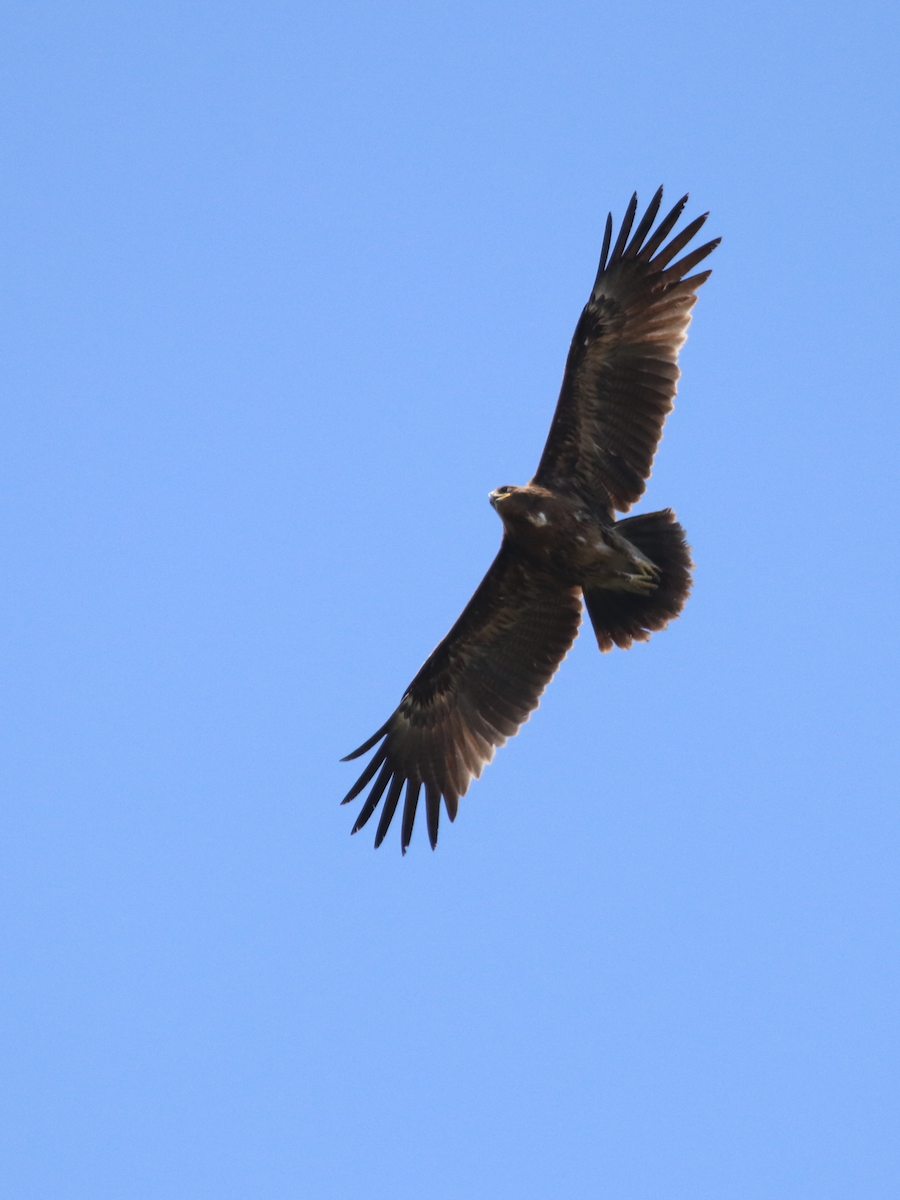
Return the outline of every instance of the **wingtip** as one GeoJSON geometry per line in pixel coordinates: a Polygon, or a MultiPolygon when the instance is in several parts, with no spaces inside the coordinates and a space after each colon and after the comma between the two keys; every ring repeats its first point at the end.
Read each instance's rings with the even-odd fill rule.
{"type": "MultiPolygon", "coordinates": [[[[651,258],[651,266],[658,272],[662,272],[693,239],[705,223],[709,215],[708,211],[694,219],[662,248],[651,258]]],[[[685,269],[690,269],[688,264],[685,269]]],[[[690,255],[685,257],[689,259],[690,255]]]]}
{"type": "Polygon", "coordinates": [[[654,232],[648,237],[646,242],[637,254],[638,261],[649,261],[655,253],[676,224],[688,201],[689,196],[686,192],[675,204],[672,208],[662,219],[654,232]]]}
{"type": "Polygon", "coordinates": [[[631,231],[637,207],[637,192],[635,191],[632,196],[627,207],[618,236],[609,261],[609,265],[614,264],[621,258],[631,231]]]}
{"type": "Polygon", "coordinates": [[[659,210],[662,198],[663,190],[661,185],[654,194],[623,253],[623,258],[633,258],[637,255],[655,220],[659,210]]]}
{"type": "Polygon", "coordinates": [[[384,762],[387,756],[386,747],[382,747],[374,756],[347,794],[340,803],[344,805],[355,799],[364,789],[384,762]]]}
{"type": "Polygon", "coordinates": [[[407,781],[401,827],[401,848],[404,854],[411,840],[422,783],[414,777],[410,777],[407,781]]]}
{"type": "Polygon", "coordinates": [[[341,762],[351,761],[361,756],[371,749],[389,731],[390,719],[374,734],[359,747],[352,752],[340,759],[341,762]]]}
{"type": "Polygon", "coordinates": [[[606,267],[608,253],[610,248],[613,225],[612,213],[610,211],[607,216],[599,264],[594,284],[595,289],[598,282],[606,267]]]}

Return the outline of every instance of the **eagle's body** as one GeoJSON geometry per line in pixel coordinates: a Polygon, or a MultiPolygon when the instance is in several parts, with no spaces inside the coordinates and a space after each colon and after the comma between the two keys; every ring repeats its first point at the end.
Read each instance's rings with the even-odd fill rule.
{"type": "Polygon", "coordinates": [[[400,844],[405,852],[410,839],[420,792],[424,786],[429,838],[436,845],[441,797],[452,821],[469,782],[528,716],[576,636],[584,601],[601,651],[646,640],[680,613],[691,586],[691,560],[684,533],[670,509],[618,520],[643,493],[665,418],[672,407],[678,377],[677,352],[684,340],[697,290],[711,272],[687,275],[719,242],[711,241],[669,266],[706,220],[699,217],[660,250],[685,205],[685,196],[650,234],[663,195],[660,188],[626,247],[637,207],[633,196],[609,260],[612,222],[608,217],[600,266],[591,295],[575,329],[550,434],[534,478],[523,487],[504,486],[489,494],[505,533],[497,557],[455,625],[423,665],[388,722],[349,758],[358,757],[385,739],[343,803],[353,800],[378,773],[352,831],[365,824],[387,792],[374,844],[382,842],[406,785],[400,844]]]}
{"type": "Polygon", "coordinates": [[[645,594],[655,588],[656,569],[650,560],[615,530],[615,520],[611,514],[598,512],[574,497],[530,484],[523,487],[505,487],[489,494],[491,503],[500,516],[509,539],[528,559],[554,577],[580,587],[597,587],[645,594]]]}

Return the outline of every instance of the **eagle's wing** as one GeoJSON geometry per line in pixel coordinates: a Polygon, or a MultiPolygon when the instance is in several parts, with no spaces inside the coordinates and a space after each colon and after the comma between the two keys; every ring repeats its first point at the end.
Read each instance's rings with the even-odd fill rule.
{"type": "Polygon", "coordinates": [[[710,241],[668,266],[701,228],[707,215],[700,216],[660,249],[688,201],[685,195],[650,235],[663,195],[660,187],[626,247],[638,200],[633,195],[608,262],[613,220],[608,216],[600,265],[592,293],[576,327],[550,432],[533,483],[576,494],[587,502],[625,511],[643,494],[665,419],[672,408],[678,376],[677,355],[685,339],[696,292],[711,272],[687,274],[715,248],[720,239],[710,241]]]}
{"type": "Polygon", "coordinates": [[[436,845],[441,795],[451,821],[456,817],[458,801],[470,782],[529,715],[575,638],[581,614],[580,587],[567,587],[530,565],[505,537],[496,558],[457,622],[419,670],[389,721],[347,759],[364,754],[384,739],[368,766],[342,803],[355,799],[379,772],[354,826],[354,833],[370,819],[384,793],[388,789],[375,840],[376,848],[384,838],[406,783],[401,839],[404,854],[409,843],[420,791],[424,784],[428,830],[432,848],[436,845]]]}

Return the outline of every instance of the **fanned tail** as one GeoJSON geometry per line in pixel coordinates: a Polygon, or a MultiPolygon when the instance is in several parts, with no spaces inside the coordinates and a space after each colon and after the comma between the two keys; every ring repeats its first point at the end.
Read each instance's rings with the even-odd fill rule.
{"type": "Polygon", "coordinates": [[[635,641],[647,641],[653,632],[659,631],[680,614],[691,588],[693,564],[684,531],[671,509],[627,518],[616,523],[614,530],[632,544],[659,569],[657,586],[649,594],[593,588],[585,590],[584,599],[601,651],[609,651],[616,645],[623,649],[630,648],[635,641]]]}

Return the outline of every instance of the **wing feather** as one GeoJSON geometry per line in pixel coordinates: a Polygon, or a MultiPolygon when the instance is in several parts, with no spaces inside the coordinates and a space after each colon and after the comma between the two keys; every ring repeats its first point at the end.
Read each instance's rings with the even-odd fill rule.
{"type": "Polygon", "coordinates": [[[354,799],[381,768],[353,828],[354,833],[370,819],[387,787],[387,797],[377,830],[376,846],[382,842],[395,812],[404,783],[406,787],[401,828],[401,845],[404,853],[411,838],[420,792],[423,786],[429,839],[434,848],[438,834],[440,802],[442,796],[451,821],[455,818],[459,800],[474,777],[528,717],[575,638],[581,615],[580,589],[563,584],[531,563],[505,537],[498,555],[457,622],[420,669],[388,722],[349,759],[372,749],[380,739],[384,739],[346,799],[354,799]]]}
{"type": "MultiPolygon", "coordinates": [[[[366,822],[375,810],[388,783],[392,776],[392,771],[389,763],[385,762],[366,800],[354,826],[353,833],[366,822]]],[[[374,763],[378,761],[376,756],[374,763]]]]}
{"type": "Polygon", "coordinates": [[[446,792],[446,782],[441,787],[437,782],[429,781],[425,785],[426,816],[429,839],[432,849],[436,847],[437,842],[442,792],[446,792]]]}
{"type": "Polygon", "coordinates": [[[367,766],[365,770],[351,789],[341,802],[341,804],[345,804],[353,800],[359,795],[369,782],[383,762],[387,753],[380,749],[367,766]]]}
{"type": "Polygon", "coordinates": [[[422,784],[420,780],[408,777],[402,817],[401,842],[401,848],[404,855],[410,842],[420,793],[422,784]]]}
{"type": "Polygon", "coordinates": [[[664,246],[688,199],[684,196],[650,234],[663,194],[659,189],[626,247],[636,211],[636,198],[632,197],[608,263],[604,252],[590,299],[576,327],[551,428],[533,483],[573,494],[589,503],[625,512],[643,494],[666,416],[671,411],[679,374],[676,357],[685,339],[697,291],[709,276],[709,270],[688,277],[688,273],[718,245],[718,238],[695,249],[670,266],[704,224],[707,214],[696,218],[664,246]]]}
{"type": "MultiPolygon", "coordinates": [[[[636,255],[654,222],[660,206],[663,194],[663,188],[659,187],[638,226],[630,243],[625,252],[626,256],[632,257],[636,255]]],[[[635,194],[635,204],[637,199],[635,194]]],[[[611,213],[609,219],[611,223],[611,213]]]]}
{"type": "Polygon", "coordinates": [[[395,813],[400,795],[405,781],[402,775],[395,774],[392,780],[378,826],[375,841],[375,848],[379,847],[385,836],[395,813]]]}
{"type": "Polygon", "coordinates": [[[690,223],[668,243],[666,247],[654,257],[653,262],[659,270],[668,265],[693,238],[709,217],[709,212],[703,214],[690,223]]]}
{"type": "Polygon", "coordinates": [[[598,275],[603,271],[606,265],[607,255],[609,250],[613,225],[611,212],[607,218],[598,271],[598,275]]]}
{"type": "MultiPolygon", "coordinates": [[[[649,261],[677,222],[688,200],[688,194],[679,200],[662,221],[643,247],[637,251],[636,256],[640,261],[649,261]]],[[[661,200],[662,187],[659,191],[661,200]]]]}
{"type": "Polygon", "coordinates": [[[638,199],[635,191],[630,201],[624,217],[620,231],[610,259],[609,265],[616,263],[622,255],[628,235],[630,231],[636,211],[638,199]]]}

